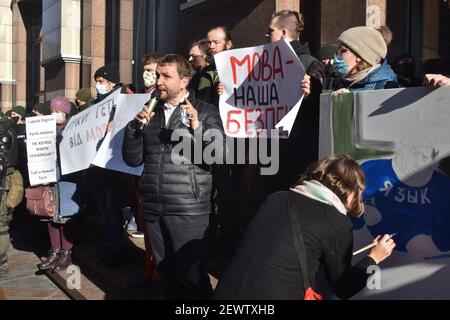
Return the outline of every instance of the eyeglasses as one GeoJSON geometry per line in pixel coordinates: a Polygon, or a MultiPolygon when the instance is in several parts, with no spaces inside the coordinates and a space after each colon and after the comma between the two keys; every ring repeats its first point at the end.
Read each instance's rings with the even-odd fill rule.
{"type": "Polygon", "coordinates": [[[339,46],[337,52],[337,56],[341,56],[346,52],[351,51],[351,50],[345,47],[341,46],[339,46]]]}

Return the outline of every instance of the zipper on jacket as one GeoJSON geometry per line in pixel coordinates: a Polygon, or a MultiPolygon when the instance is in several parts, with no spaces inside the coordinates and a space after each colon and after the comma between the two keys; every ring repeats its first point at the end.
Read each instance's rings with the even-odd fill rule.
{"type": "Polygon", "coordinates": [[[191,176],[191,182],[194,195],[197,201],[199,200],[199,196],[198,194],[199,192],[197,186],[198,186],[196,177],[195,170],[193,166],[193,165],[190,166],[191,176]]]}
{"type": "Polygon", "coordinates": [[[162,189],[162,167],[164,159],[165,146],[164,143],[161,147],[160,161],[158,175],[158,181],[157,190],[160,207],[161,215],[163,214],[163,207],[161,194],[162,192],[163,191],[159,189],[162,189]]]}

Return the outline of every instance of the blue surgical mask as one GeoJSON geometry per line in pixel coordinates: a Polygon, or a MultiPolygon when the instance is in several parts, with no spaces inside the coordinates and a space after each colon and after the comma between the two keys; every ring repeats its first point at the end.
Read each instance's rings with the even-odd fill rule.
{"type": "Polygon", "coordinates": [[[107,89],[106,85],[96,85],[97,92],[101,95],[104,95],[108,93],[108,89],[107,89]]]}
{"type": "Polygon", "coordinates": [[[350,72],[351,68],[347,65],[346,65],[343,57],[339,57],[335,56],[334,58],[333,65],[333,69],[336,73],[337,74],[343,76],[347,75],[350,72]]]}

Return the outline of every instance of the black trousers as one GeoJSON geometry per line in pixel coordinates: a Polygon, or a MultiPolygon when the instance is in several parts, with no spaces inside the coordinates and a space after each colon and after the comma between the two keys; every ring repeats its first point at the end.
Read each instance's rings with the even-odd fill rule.
{"type": "Polygon", "coordinates": [[[209,215],[201,216],[164,216],[153,222],[146,221],[146,226],[155,258],[163,283],[166,299],[173,300],[200,300],[211,299],[212,295],[212,289],[207,271],[207,258],[208,247],[206,241],[206,234],[209,222],[209,215]]]}

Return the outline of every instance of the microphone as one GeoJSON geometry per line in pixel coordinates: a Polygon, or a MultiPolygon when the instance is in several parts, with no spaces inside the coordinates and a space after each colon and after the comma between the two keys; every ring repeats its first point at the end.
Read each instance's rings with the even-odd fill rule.
{"type": "MultiPolygon", "coordinates": [[[[146,105],[150,113],[152,112],[159,101],[161,93],[159,89],[155,89],[151,95],[151,99],[146,103],[146,105]]],[[[139,126],[139,131],[142,132],[145,130],[149,123],[149,119],[145,122],[141,123],[140,128],[139,126]]]]}

